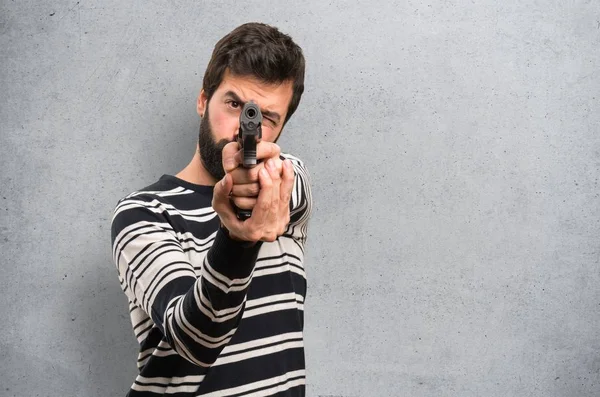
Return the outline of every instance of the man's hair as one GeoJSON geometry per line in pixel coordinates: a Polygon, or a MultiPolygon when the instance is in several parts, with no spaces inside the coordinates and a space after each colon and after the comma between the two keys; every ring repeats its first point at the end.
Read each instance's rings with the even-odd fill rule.
{"type": "Polygon", "coordinates": [[[293,94],[288,109],[284,124],[288,121],[297,108],[304,90],[305,60],[301,48],[287,35],[280,32],[277,28],[261,23],[247,23],[238,27],[217,42],[214,49],[203,79],[203,88],[209,100],[222,82],[224,74],[227,69],[235,76],[250,76],[264,83],[271,84],[278,84],[291,80],[293,84],[293,94]]]}

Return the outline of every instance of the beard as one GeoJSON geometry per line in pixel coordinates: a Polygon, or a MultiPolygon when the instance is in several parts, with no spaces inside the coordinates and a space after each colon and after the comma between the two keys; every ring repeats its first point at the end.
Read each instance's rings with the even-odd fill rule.
{"type": "Polygon", "coordinates": [[[214,178],[218,181],[224,178],[225,172],[222,163],[222,154],[223,148],[232,141],[225,139],[223,139],[218,142],[215,142],[209,120],[209,112],[207,107],[206,111],[201,121],[199,133],[199,148],[201,161],[204,167],[209,173],[214,178]]]}
{"type": "MultiPolygon", "coordinates": [[[[225,174],[222,162],[222,152],[224,147],[231,142],[235,142],[235,139],[231,141],[223,139],[217,142],[215,141],[209,119],[209,110],[207,105],[206,111],[200,123],[199,138],[199,148],[201,161],[204,167],[215,180],[218,181],[224,178],[225,174]]],[[[277,143],[282,131],[281,130],[273,142],[273,143],[277,143]]]]}

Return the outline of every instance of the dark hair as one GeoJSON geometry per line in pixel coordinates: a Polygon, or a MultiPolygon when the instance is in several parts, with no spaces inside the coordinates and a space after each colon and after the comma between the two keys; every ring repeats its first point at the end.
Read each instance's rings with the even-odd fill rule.
{"type": "Polygon", "coordinates": [[[251,76],[265,83],[282,83],[289,80],[293,81],[293,94],[288,109],[284,124],[288,121],[297,108],[304,90],[305,61],[301,48],[287,35],[280,32],[277,28],[261,23],[247,23],[238,27],[217,42],[214,49],[203,79],[203,88],[209,100],[222,82],[224,74],[227,69],[235,76],[251,76]]]}

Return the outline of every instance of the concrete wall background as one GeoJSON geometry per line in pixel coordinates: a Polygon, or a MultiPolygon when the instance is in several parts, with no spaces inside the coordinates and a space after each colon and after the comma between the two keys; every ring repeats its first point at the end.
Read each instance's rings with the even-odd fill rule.
{"type": "Polygon", "coordinates": [[[308,251],[309,295],[305,309],[309,396],[369,397],[374,396],[600,396],[600,187],[600,4],[588,1],[500,2],[393,1],[365,2],[306,2],[168,1],[4,1],[0,4],[0,238],[2,275],[0,279],[0,396],[123,396],[134,378],[137,349],[110,254],[109,218],[118,198],[186,165],[193,153],[199,122],[193,106],[215,41],[240,24],[255,19],[276,25],[303,46],[308,63],[306,95],[280,142],[282,147],[304,159],[312,173],[315,208],[308,251]]]}

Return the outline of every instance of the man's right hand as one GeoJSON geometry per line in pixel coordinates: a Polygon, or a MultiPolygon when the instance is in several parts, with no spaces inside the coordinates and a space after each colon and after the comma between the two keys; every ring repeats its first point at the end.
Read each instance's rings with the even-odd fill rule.
{"type": "MultiPolygon", "coordinates": [[[[213,195],[212,206],[219,216],[224,227],[228,230],[231,237],[238,240],[255,242],[260,241],[272,242],[282,235],[289,222],[289,202],[294,183],[294,171],[291,162],[287,160],[283,162],[281,175],[277,163],[271,158],[273,167],[269,167],[269,161],[263,166],[247,170],[239,168],[239,164],[235,167],[225,167],[227,172],[224,178],[215,185],[213,195]],[[230,195],[234,188],[232,171],[255,173],[258,168],[258,175],[259,193],[250,218],[244,221],[238,220],[230,201],[230,195]]],[[[224,149],[224,162],[229,161],[229,157],[224,149]]],[[[254,177],[249,177],[251,181],[254,177]]],[[[235,154],[235,150],[231,155],[235,154]]]]}

